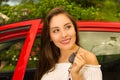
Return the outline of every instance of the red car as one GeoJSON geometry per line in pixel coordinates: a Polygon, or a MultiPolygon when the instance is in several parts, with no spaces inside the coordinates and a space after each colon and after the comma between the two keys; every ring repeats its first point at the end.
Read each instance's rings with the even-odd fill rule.
{"type": "MultiPolygon", "coordinates": [[[[120,72],[119,73],[120,67],[120,27],[120,22],[109,22],[87,21],[77,21],[78,28],[80,36],[80,43],[82,47],[96,54],[97,57],[99,62],[102,66],[101,68],[103,73],[103,79],[106,80],[120,80],[120,76],[119,78],[120,72]]],[[[15,58],[17,57],[13,54],[15,52],[12,52],[10,53],[10,50],[6,51],[6,54],[11,53],[12,59],[10,60],[16,60],[17,64],[16,62],[15,70],[9,71],[0,71],[0,80],[33,80],[34,75],[35,71],[35,67],[31,68],[27,68],[28,62],[33,58],[30,58],[30,56],[35,54],[34,50],[33,52],[32,50],[36,38],[39,37],[42,30],[42,26],[41,19],[35,19],[37,20],[32,20],[14,23],[1,26],[0,27],[0,54],[3,54],[4,49],[9,49],[13,42],[22,40],[26,40],[24,41],[23,42],[22,49],[19,49],[20,45],[19,43],[16,43],[15,46],[12,51],[14,51],[14,48],[18,50],[20,50],[19,58],[15,58]]],[[[35,48],[39,53],[39,47],[35,48]]],[[[0,57],[0,61],[2,62],[2,57],[0,57]]],[[[35,60],[36,60],[35,56],[34,59],[35,60]]],[[[4,56],[6,57],[8,55],[4,56]]],[[[9,64],[11,65],[10,62],[9,64]]],[[[40,42],[39,40],[38,42],[40,42]]],[[[6,64],[8,64],[7,62],[6,64]]]]}

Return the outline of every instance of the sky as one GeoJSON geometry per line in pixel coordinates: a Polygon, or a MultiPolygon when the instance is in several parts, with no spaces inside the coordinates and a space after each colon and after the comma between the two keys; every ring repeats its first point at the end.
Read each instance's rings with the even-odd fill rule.
{"type": "MultiPolygon", "coordinates": [[[[7,4],[11,6],[17,5],[20,4],[21,0],[10,0],[7,2],[2,2],[2,4],[7,4]]],[[[33,1],[37,1],[39,0],[35,0],[33,1]]]]}
{"type": "Polygon", "coordinates": [[[10,0],[7,2],[2,2],[2,4],[7,4],[11,6],[17,5],[22,1],[20,0],[10,0]]]}

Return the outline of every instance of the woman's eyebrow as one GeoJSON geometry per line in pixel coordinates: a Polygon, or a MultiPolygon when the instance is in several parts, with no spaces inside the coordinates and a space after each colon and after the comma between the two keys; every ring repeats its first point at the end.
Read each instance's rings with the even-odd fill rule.
{"type": "Polygon", "coordinates": [[[64,25],[65,26],[71,24],[70,22],[69,22],[64,25]]]}
{"type": "Polygon", "coordinates": [[[54,29],[58,28],[56,25],[55,27],[51,27],[50,29],[54,29]]]}
{"type": "MultiPolygon", "coordinates": [[[[55,29],[60,27],[55,26],[50,28],[51,29],[55,29]]],[[[68,23],[64,24],[64,26],[71,24],[69,21],[68,23]]]]}

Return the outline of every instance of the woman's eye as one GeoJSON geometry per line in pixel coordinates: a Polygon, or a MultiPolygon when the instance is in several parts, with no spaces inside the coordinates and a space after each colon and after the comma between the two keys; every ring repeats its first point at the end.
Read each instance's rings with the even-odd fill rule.
{"type": "Polygon", "coordinates": [[[59,29],[55,29],[54,31],[53,29],[53,33],[55,33],[59,32],[59,29]]]}
{"type": "Polygon", "coordinates": [[[72,27],[69,25],[64,28],[69,29],[72,27]]]}

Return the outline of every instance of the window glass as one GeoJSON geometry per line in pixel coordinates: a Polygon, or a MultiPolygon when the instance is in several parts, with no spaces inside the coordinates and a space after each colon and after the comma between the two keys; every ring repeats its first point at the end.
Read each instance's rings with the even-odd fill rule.
{"type": "Polygon", "coordinates": [[[14,40],[1,43],[0,44],[0,71],[11,71],[15,69],[16,64],[18,60],[19,55],[23,45],[24,41],[24,39],[17,39],[19,40],[14,40]]]}
{"type": "MultiPolygon", "coordinates": [[[[18,40],[7,41],[9,42],[0,43],[0,72],[3,71],[13,71],[15,69],[19,56],[24,43],[25,39],[16,39],[18,40]]],[[[38,54],[40,51],[40,47],[39,49],[40,43],[40,39],[41,38],[37,37],[34,42],[30,55],[28,63],[27,68],[35,68],[36,67],[36,63],[38,59],[37,56],[38,58],[38,54]]]]}
{"type": "Polygon", "coordinates": [[[120,59],[120,47],[119,49],[120,45],[120,33],[110,32],[79,32],[80,36],[80,43],[82,47],[94,53],[97,57],[100,63],[107,62],[118,59],[119,57],[120,59]]]}
{"type": "Polygon", "coordinates": [[[38,55],[40,52],[40,37],[36,37],[36,38],[33,45],[30,55],[29,61],[27,66],[28,70],[30,68],[35,68],[38,60],[38,55]]]}

